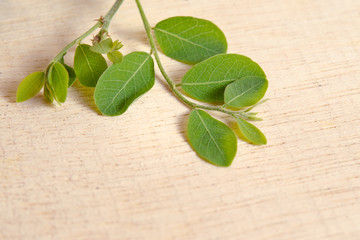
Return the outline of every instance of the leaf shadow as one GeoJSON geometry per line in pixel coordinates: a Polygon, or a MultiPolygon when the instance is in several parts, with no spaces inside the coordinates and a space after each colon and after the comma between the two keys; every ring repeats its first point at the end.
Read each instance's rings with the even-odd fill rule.
{"type": "Polygon", "coordinates": [[[103,115],[101,113],[96,106],[94,98],[94,94],[95,88],[87,87],[83,86],[78,80],[76,80],[72,87],[75,91],[76,95],[77,93],[76,99],[78,99],[79,103],[91,110],[95,112],[99,115],[103,115]]]}
{"type": "MultiPolygon", "coordinates": [[[[54,109],[55,109],[60,106],[56,102],[55,101],[52,103],[44,99],[44,96],[43,91],[40,91],[37,95],[30,99],[26,101],[26,104],[31,104],[32,107],[50,107],[54,109]]],[[[17,103],[18,104],[23,104],[21,103],[17,103]]],[[[15,102],[16,104],[16,100],[15,102]]]]}
{"type": "MultiPolygon", "coordinates": [[[[2,84],[2,88],[1,89],[2,93],[2,97],[4,97],[5,101],[8,103],[16,103],[16,96],[17,88],[21,81],[15,82],[16,81],[12,81],[10,82],[6,82],[2,84]]],[[[0,77],[2,74],[3,73],[0,73],[0,77]]],[[[25,76],[24,77],[25,79],[25,76]]]]}
{"type": "Polygon", "coordinates": [[[183,114],[179,116],[177,116],[178,120],[177,129],[179,133],[181,133],[182,136],[184,141],[191,147],[188,140],[187,135],[187,125],[188,119],[190,112],[190,111],[187,113],[183,114]]]}
{"type": "Polygon", "coordinates": [[[168,92],[168,93],[172,93],[172,92],[168,85],[166,81],[160,73],[155,72],[155,77],[158,81],[163,89],[164,90],[168,92]]]}
{"type": "MultiPolygon", "coordinates": [[[[165,90],[173,95],[173,94],[166,81],[162,74],[160,73],[155,72],[155,76],[156,78],[163,88],[165,90]]],[[[174,76],[170,78],[175,82],[173,83],[177,84],[181,83],[182,76],[174,76]]],[[[181,88],[177,88],[180,89],[178,90],[185,94],[181,88]]]]}

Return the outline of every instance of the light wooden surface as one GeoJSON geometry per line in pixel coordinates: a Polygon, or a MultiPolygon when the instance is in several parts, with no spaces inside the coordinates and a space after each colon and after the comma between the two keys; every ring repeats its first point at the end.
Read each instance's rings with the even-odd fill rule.
{"type": "MultiPolygon", "coordinates": [[[[112,118],[98,115],[92,97],[93,90],[77,85],[70,89],[67,102],[61,107],[44,103],[42,93],[30,101],[15,104],[16,88],[22,78],[34,71],[43,70],[60,49],[90,27],[95,19],[106,12],[113,2],[94,0],[88,1],[2,0],[0,4],[0,80],[0,239],[89,239],[93,240],[114,239],[170,239],[325,240],[360,240],[360,0],[225,0],[171,0],[143,1],[144,8],[152,25],[165,18],[177,15],[190,15],[208,19],[214,22],[224,31],[229,43],[229,51],[249,56],[263,67],[269,79],[268,102],[257,109],[265,120],[257,124],[268,137],[268,145],[261,147],[253,146],[239,141],[237,157],[230,168],[215,167],[198,158],[185,139],[185,124],[189,110],[170,93],[157,69],[157,81],[153,89],[134,104],[124,115],[112,118]]],[[[125,0],[110,28],[111,36],[123,40],[125,53],[135,50],[150,51],[134,1],[125,0]]],[[[189,66],[161,56],[171,76],[178,82],[189,66]]],[[[72,63],[73,49],[65,59],[72,63]]]]}

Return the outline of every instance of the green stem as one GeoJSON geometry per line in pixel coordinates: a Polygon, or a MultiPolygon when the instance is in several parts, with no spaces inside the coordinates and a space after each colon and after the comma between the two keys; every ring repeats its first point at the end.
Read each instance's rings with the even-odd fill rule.
{"type": "Polygon", "coordinates": [[[246,120],[250,120],[246,114],[242,112],[232,111],[216,106],[207,106],[198,104],[193,102],[189,100],[177,89],[175,84],[168,75],[165,70],[161,62],[156,46],[154,39],[151,33],[151,29],[152,29],[147,19],[141,4],[139,0],[135,0],[145,28],[151,48],[152,52],[154,56],[160,71],[168,84],[172,92],[185,104],[192,109],[198,108],[201,109],[221,112],[230,115],[234,117],[240,117],[246,119],[246,120]]]}
{"type": "Polygon", "coordinates": [[[95,36],[94,41],[100,42],[102,39],[104,35],[108,33],[108,29],[110,25],[112,19],[115,14],[124,0],[116,0],[116,1],[111,8],[107,13],[103,19],[103,24],[101,29],[97,35],[95,36]]]}
{"type": "Polygon", "coordinates": [[[97,28],[102,27],[99,33],[99,34],[103,32],[107,32],[111,21],[113,17],[119,8],[123,1],[124,0],[116,0],[116,1],[111,8],[107,13],[103,19],[98,20],[96,24],[83,34],[71,42],[62,49],[55,57],[52,62],[56,62],[60,60],[67,52],[70,48],[76,44],[80,43],[82,40],[88,36],[97,29],[97,28]]]}
{"type": "Polygon", "coordinates": [[[78,43],[79,43],[85,38],[98,28],[100,27],[102,23],[99,20],[97,23],[86,32],[71,42],[67,45],[57,54],[53,60],[53,62],[56,62],[60,60],[67,52],[72,46],[78,43]]]}
{"type": "Polygon", "coordinates": [[[108,12],[105,16],[104,19],[104,23],[102,27],[102,30],[108,31],[109,26],[112,19],[115,14],[123,2],[125,0],[116,0],[116,1],[108,12]]]}

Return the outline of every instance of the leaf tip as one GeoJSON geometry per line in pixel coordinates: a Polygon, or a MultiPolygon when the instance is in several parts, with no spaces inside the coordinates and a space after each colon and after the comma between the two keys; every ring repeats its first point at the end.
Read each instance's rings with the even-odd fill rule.
{"type": "Polygon", "coordinates": [[[16,103],[19,103],[24,101],[25,100],[21,100],[17,95],[16,99],[16,103]]]}

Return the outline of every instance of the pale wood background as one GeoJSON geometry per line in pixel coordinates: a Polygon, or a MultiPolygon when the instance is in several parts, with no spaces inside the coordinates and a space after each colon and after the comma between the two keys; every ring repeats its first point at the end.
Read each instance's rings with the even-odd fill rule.
{"type": "MultiPolygon", "coordinates": [[[[239,142],[237,156],[230,168],[215,167],[198,158],[185,139],[185,124],[189,110],[170,93],[157,69],[157,81],[153,89],[134,104],[124,115],[114,118],[99,116],[92,99],[93,90],[77,85],[70,89],[67,102],[61,107],[45,103],[41,94],[29,101],[19,104],[15,103],[16,88],[22,78],[34,71],[43,70],[60,49],[90,27],[95,19],[108,10],[113,1],[90,0],[86,1],[2,0],[0,4],[0,79],[0,239],[173,239],[322,240],[356,240],[360,239],[360,43],[360,1],[354,0],[172,0],[142,1],[152,26],[164,18],[176,15],[193,15],[213,21],[225,32],[229,43],[229,51],[249,56],[263,67],[269,79],[268,102],[257,109],[265,120],[257,124],[268,137],[268,145],[261,147],[239,142]]],[[[150,51],[134,1],[126,0],[116,16],[110,29],[112,37],[121,39],[125,45],[124,54],[134,50],[150,51]]],[[[162,56],[170,75],[178,82],[189,67],[162,56]]],[[[73,49],[65,59],[72,63],[73,49]]]]}

